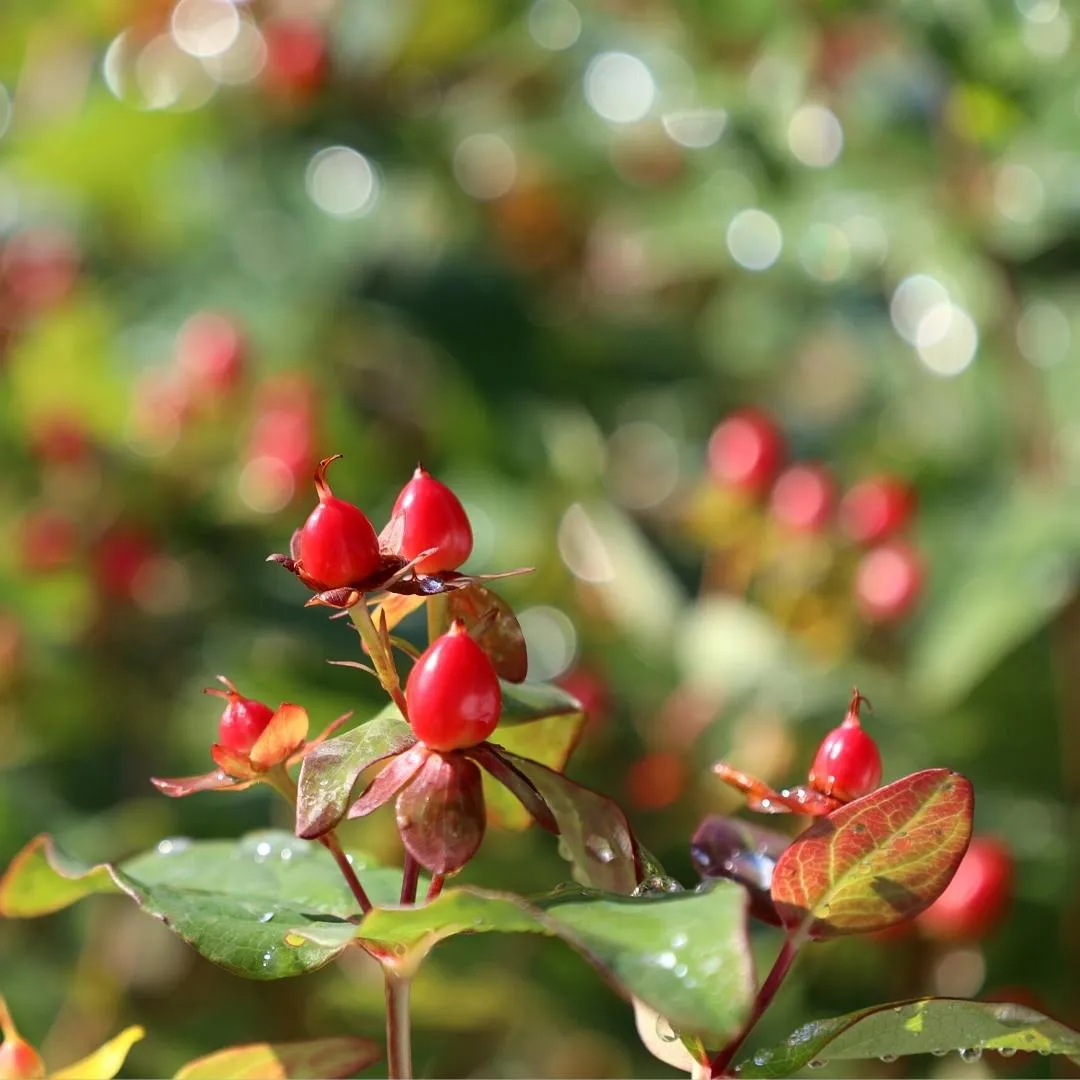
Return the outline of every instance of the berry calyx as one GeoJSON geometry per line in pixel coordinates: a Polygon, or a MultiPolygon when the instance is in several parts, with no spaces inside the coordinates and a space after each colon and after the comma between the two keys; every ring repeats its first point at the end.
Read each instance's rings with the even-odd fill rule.
{"type": "Polygon", "coordinates": [[[775,424],[765,413],[751,408],[731,414],[715,428],[709,440],[707,454],[709,470],[716,485],[737,489],[749,494],[757,494],[765,490],[772,481],[783,460],[785,451],[783,438],[775,424]]]}
{"type": "Polygon", "coordinates": [[[859,714],[860,705],[867,700],[855,689],[847,713],[841,725],[825,736],[816,753],[809,774],[809,784],[817,791],[846,803],[869,793],[879,786],[882,774],[881,755],[874,740],[862,729],[859,714]]]}
{"type": "Polygon", "coordinates": [[[822,531],[828,524],[835,501],[835,484],[828,472],[818,464],[799,464],[789,468],[778,477],[770,496],[770,508],[773,519],[782,526],[798,532],[813,533],[822,531]]]}
{"type": "Polygon", "coordinates": [[[326,481],[327,466],[341,455],[337,455],[320,462],[315,474],[315,483],[320,503],[310,514],[300,532],[299,543],[299,556],[305,575],[327,589],[339,588],[359,582],[372,576],[380,567],[381,561],[378,538],[369,520],[358,507],[334,496],[326,481]]]}
{"type": "Polygon", "coordinates": [[[868,545],[875,544],[895,534],[908,523],[915,509],[915,495],[913,489],[898,479],[884,475],[858,482],[844,494],[839,507],[839,520],[842,531],[855,543],[868,545]]]}
{"type": "Polygon", "coordinates": [[[221,745],[238,754],[246,756],[267,726],[275,711],[260,701],[246,698],[240,694],[232,683],[222,677],[222,681],[228,689],[209,688],[204,692],[225,698],[227,703],[219,721],[218,741],[221,745]]]}
{"type": "Polygon", "coordinates": [[[872,623],[889,623],[903,618],[914,606],[920,594],[923,580],[922,560],[912,546],[900,540],[883,544],[870,550],[861,558],[855,572],[854,587],[856,603],[863,618],[872,623]]]}
{"type": "Polygon", "coordinates": [[[972,840],[953,877],[944,891],[918,918],[919,927],[930,936],[946,940],[977,940],[985,937],[994,930],[1006,913],[1011,899],[1014,869],[1011,851],[1001,840],[992,836],[976,836],[972,840]]]}
{"type": "Polygon", "coordinates": [[[485,741],[497,727],[501,711],[502,695],[497,675],[489,658],[469,635],[464,623],[456,619],[449,631],[436,639],[420,657],[408,676],[405,692],[409,722],[417,739],[431,749],[444,752],[471,747],[485,741]]]}
{"type": "Polygon", "coordinates": [[[399,554],[408,561],[427,550],[434,549],[433,553],[416,564],[416,570],[428,574],[457,569],[471,554],[473,543],[473,535],[467,514],[456,494],[418,465],[412,478],[400,492],[394,504],[391,518],[400,520],[401,536],[399,554]]]}

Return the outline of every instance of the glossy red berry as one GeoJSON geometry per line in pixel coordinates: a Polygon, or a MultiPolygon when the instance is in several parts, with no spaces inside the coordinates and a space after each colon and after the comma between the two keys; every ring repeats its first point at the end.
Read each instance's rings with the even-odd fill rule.
{"type": "Polygon", "coordinates": [[[755,494],[764,491],[772,481],[784,458],[785,450],[783,438],[776,426],[766,414],[757,410],[747,409],[731,414],[715,428],[709,440],[707,454],[709,470],[716,485],[755,494]]]}
{"type": "Polygon", "coordinates": [[[859,715],[860,706],[865,699],[855,690],[848,711],[841,725],[825,736],[816,753],[809,774],[809,783],[816,790],[846,803],[867,794],[879,786],[882,774],[881,756],[876,743],[862,728],[859,715]]]}
{"type": "Polygon", "coordinates": [[[879,476],[862,481],[851,487],[841,500],[839,514],[841,528],[850,539],[859,544],[874,544],[891,536],[904,527],[911,517],[915,506],[914,490],[898,479],[888,476],[879,476]]]}
{"type": "Polygon", "coordinates": [[[456,569],[470,556],[473,544],[473,535],[468,517],[460,501],[452,490],[433,477],[419,465],[412,478],[400,492],[394,504],[392,518],[400,521],[401,535],[399,554],[408,561],[428,549],[436,550],[416,565],[417,570],[427,574],[456,569]]]}
{"type": "Polygon", "coordinates": [[[237,326],[224,315],[213,312],[199,312],[188,319],[181,328],[176,343],[178,367],[198,397],[213,398],[226,394],[236,387],[243,375],[244,353],[244,340],[237,326]]]}
{"type": "Polygon", "coordinates": [[[299,542],[300,559],[305,575],[328,590],[360,582],[374,574],[382,564],[378,539],[369,520],[358,507],[334,496],[326,481],[326,468],[336,457],[321,461],[316,471],[315,481],[320,503],[310,514],[301,530],[299,542]]]}
{"type": "Polygon", "coordinates": [[[241,755],[247,755],[266,727],[274,714],[274,710],[260,701],[245,698],[234,689],[230,689],[227,698],[228,702],[219,720],[218,740],[221,745],[241,755]]]}
{"type": "Polygon", "coordinates": [[[918,917],[918,925],[931,936],[947,940],[973,940],[983,938],[994,930],[1004,916],[1011,900],[1014,871],[1013,859],[1009,849],[1001,840],[991,836],[976,836],[972,840],[953,878],[938,899],[918,917]]]}
{"type": "Polygon", "coordinates": [[[856,603],[862,616],[870,623],[886,623],[896,621],[907,615],[914,606],[921,592],[923,577],[922,561],[913,546],[901,541],[891,541],[874,548],[862,556],[855,571],[854,588],[856,603]]]}
{"type": "Polygon", "coordinates": [[[432,749],[444,752],[473,746],[487,739],[497,727],[501,710],[501,688],[490,659],[469,635],[464,623],[458,620],[423,653],[409,674],[405,693],[411,727],[418,740],[432,749]]]}
{"type": "Polygon", "coordinates": [[[822,466],[811,463],[795,465],[784,471],[777,479],[770,496],[770,509],[774,520],[782,526],[800,532],[813,533],[822,531],[829,523],[835,502],[835,485],[833,479],[822,466]]]}

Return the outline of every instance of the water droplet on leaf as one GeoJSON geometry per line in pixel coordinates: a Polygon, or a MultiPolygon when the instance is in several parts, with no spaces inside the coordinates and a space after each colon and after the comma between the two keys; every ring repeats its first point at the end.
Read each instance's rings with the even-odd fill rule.
{"type": "Polygon", "coordinates": [[[930,1051],[932,1056],[939,1057],[945,1057],[950,1052],[946,1049],[935,1049],[930,1051]]]}
{"type": "Polygon", "coordinates": [[[887,1064],[895,1062],[898,1058],[898,1054],[890,1054],[886,1053],[879,1056],[879,1060],[887,1064]]]}
{"type": "Polygon", "coordinates": [[[268,923],[274,919],[275,914],[272,910],[259,915],[258,921],[263,924],[268,923]]]}
{"type": "Polygon", "coordinates": [[[960,1058],[964,1061],[970,1063],[975,1062],[980,1060],[982,1056],[982,1049],[978,1047],[964,1048],[959,1051],[960,1058]]]}
{"type": "Polygon", "coordinates": [[[171,837],[162,839],[158,844],[156,849],[158,854],[163,855],[167,855],[176,854],[184,851],[190,847],[192,843],[191,838],[179,837],[171,837]]]}
{"type": "Polygon", "coordinates": [[[675,1042],[679,1036],[673,1027],[667,1019],[661,1016],[657,1016],[656,1023],[656,1035],[662,1042],[669,1043],[675,1042]]]}
{"type": "Polygon", "coordinates": [[[997,1048],[997,1052],[1003,1057],[1009,1058],[1014,1056],[1017,1052],[1016,1047],[1001,1047],[997,1048]]]}
{"type": "Polygon", "coordinates": [[[808,1068],[813,1069],[819,1069],[824,1067],[828,1063],[824,1060],[818,1059],[813,1059],[808,1064],[808,1068]]]}
{"type": "Polygon", "coordinates": [[[609,842],[602,837],[593,835],[587,838],[585,846],[590,855],[602,863],[607,864],[615,860],[615,852],[609,842]]]}

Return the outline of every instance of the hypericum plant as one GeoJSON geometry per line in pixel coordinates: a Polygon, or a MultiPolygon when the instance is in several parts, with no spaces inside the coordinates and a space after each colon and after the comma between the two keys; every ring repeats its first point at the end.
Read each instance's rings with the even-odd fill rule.
{"type": "MultiPolygon", "coordinates": [[[[778,791],[722,763],[714,771],[748,796],[751,810],[809,816],[812,824],[794,838],[739,819],[709,816],[690,845],[703,882],[691,890],[670,878],[641,847],[620,807],[561,774],[585,720],[579,701],[557,686],[525,683],[527,660],[521,628],[507,603],[460,567],[471,553],[472,529],[456,495],[420,468],[400,495],[389,523],[378,536],[361,509],[330,493],[326,459],[315,474],[318,502],[285,555],[272,555],[312,591],[308,602],[351,618],[369,662],[343,662],[376,675],[389,700],[376,715],[337,735],[345,715],[308,742],[308,713],[295,702],[271,708],[222,679],[225,704],[205,775],[153,781],[169,797],[268,784],[295,809],[294,832],[262,831],[234,841],[163,840],[154,851],[114,864],[80,865],[40,835],[17,856],[0,881],[0,913],[10,917],[44,916],[95,892],[123,892],[211,961],[249,979],[305,975],[351,949],[362,949],[381,966],[386,986],[386,1047],[390,1077],[411,1077],[410,981],[437,942],[462,933],[538,933],[561,938],[597,966],[633,1005],[639,1034],[654,1055],[698,1077],[782,1077],[826,1059],[992,1050],[1080,1053],[1080,1035],[1021,1005],[928,998],[882,1005],[802,1027],[783,1043],[735,1062],[803,947],[834,936],[887,930],[923,915],[929,928],[956,924],[956,903],[945,890],[969,847],[974,795],[967,779],[945,768],[929,768],[881,786],[881,754],[859,717],[865,698],[855,690],[844,721],[825,737],[810,766],[807,785],[778,791]],[[519,830],[534,821],[555,835],[577,883],[533,898],[450,882],[477,851],[490,824],[519,830]],[[390,868],[343,846],[335,831],[342,820],[369,815],[393,799],[403,864],[390,868]],[[775,964],[759,986],[749,947],[749,918],[781,931],[775,964]],[[400,620],[424,606],[429,639],[422,653],[394,632],[400,620]]],[[[185,1065],[181,1077],[350,1076],[376,1059],[380,1049],[364,1039],[343,1038],[231,1047],[185,1065]]],[[[45,1065],[1,1011],[0,1078],[44,1075],[45,1065]]],[[[1008,879],[988,847],[963,884],[996,919],[1008,879]]],[[[130,1029],[82,1062],[57,1075],[114,1076],[141,1029],[130,1029]]],[[[745,434],[755,445],[741,482],[759,487],[778,452],[755,420],[745,434]]]]}

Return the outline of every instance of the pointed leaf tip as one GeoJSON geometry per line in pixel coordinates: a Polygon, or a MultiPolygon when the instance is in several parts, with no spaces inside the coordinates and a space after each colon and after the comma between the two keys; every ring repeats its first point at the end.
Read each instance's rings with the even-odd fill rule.
{"type": "Polygon", "coordinates": [[[175,1080],[291,1080],[310,1077],[320,1077],[326,1080],[344,1080],[378,1060],[382,1055],[381,1047],[372,1041],[354,1036],[343,1036],[284,1043],[255,1043],[230,1047],[190,1061],[176,1073],[175,1080]]]}
{"type": "Polygon", "coordinates": [[[132,1046],[145,1037],[145,1030],[140,1026],[131,1026],[82,1059],[64,1068],[49,1074],[49,1080],[112,1080],[120,1071],[132,1046]]]}

